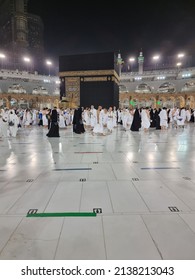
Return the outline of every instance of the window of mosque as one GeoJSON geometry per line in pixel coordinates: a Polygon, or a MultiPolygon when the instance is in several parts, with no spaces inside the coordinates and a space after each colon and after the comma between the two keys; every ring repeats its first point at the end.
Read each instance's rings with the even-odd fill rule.
{"type": "Polygon", "coordinates": [[[137,84],[135,91],[137,93],[151,93],[152,92],[152,88],[146,83],[142,83],[138,85],[137,84]]]}
{"type": "Polygon", "coordinates": [[[176,90],[175,85],[171,83],[167,82],[166,82],[162,84],[161,84],[159,88],[158,87],[158,92],[161,93],[174,93],[176,90]]]}
{"type": "Polygon", "coordinates": [[[181,91],[184,92],[195,91],[195,81],[188,81],[190,82],[186,82],[182,88],[181,91]]]}

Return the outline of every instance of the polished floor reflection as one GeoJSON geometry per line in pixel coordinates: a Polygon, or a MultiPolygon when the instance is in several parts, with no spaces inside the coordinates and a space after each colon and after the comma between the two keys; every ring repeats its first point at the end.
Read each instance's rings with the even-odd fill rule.
{"type": "Polygon", "coordinates": [[[188,260],[195,259],[195,125],[190,123],[183,129],[170,129],[163,131],[152,129],[148,132],[139,132],[123,131],[120,125],[110,134],[106,136],[94,136],[89,132],[79,135],[73,133],[70,127],[60,131],[60,138],[46,138],[47,129],[40,127],[20,129],[17,138],[0,139],[0,259],[40,259],[44,260],[57,259],[77,260],[87,259],[91,260],[154,259],[183,259],[188,260]],[[60,213],[71,212],[76,213],[87,212],[92,213],[95,207],[103,211],[94,217],[89,216],[65,217],[27,217],[28,209],[37,209],[37,213],[60,213]]]}

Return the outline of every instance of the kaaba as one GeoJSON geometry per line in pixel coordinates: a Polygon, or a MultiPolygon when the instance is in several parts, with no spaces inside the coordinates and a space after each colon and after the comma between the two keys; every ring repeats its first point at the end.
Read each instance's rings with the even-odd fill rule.
{"type": "Polygon", "coordinates": [[[70,104],[74,107],[80,106],[86,108],[84,107],[89,107],[92,105],[97,108],[100,104],[103,108],[107,108],[115,106],[118,108],[119,104],[119,68],[117,62],[117,55],[113,52],[105,52],[103,53],[91,53],[85,54],[67,55],[59,56],[59,75],[61,83],[60,86],[60,100],[68,100],[70,104]]]}

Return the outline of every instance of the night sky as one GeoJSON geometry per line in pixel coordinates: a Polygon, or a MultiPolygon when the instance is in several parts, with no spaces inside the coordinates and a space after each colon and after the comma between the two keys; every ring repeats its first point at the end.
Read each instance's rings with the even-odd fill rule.
{"type": "Polygon", "coordinates": [[[172,56],[179,52],[183,51],[189,55],[195,56],[195,0],[174,0],[152,1],[148,0],[133,1],[129,1],[128,7],[125,1],[118,1],[118,5],[112,1],[91,1],[90,6],[84,1],[80,1],[76,4],[72,1],[63,1],[29,0],[28,11],[38,15],[42,18],[44,25],[44,45],[46,53],[50,56],[58,59],[59,55],[114,51],[118,53],[119,49],[124,60],[131,56],[138,56],[140,50],[142,49],[145,57],[149,57],[156,53],[160,53],[163,57],[172,56]]]}

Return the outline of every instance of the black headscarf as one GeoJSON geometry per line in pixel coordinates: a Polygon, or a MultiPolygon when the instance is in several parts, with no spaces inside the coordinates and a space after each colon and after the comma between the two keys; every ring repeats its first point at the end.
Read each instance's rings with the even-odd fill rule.
{"type": "Polygon", "coordinates": [[[58,120],[58,114],[56,109],[55,107],[52,111],[51,116],[51,121],[53,122],[57,122],[58,120]]]}

